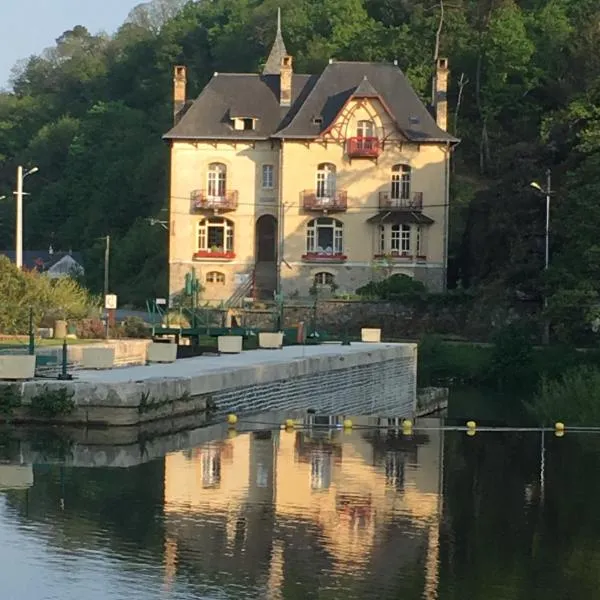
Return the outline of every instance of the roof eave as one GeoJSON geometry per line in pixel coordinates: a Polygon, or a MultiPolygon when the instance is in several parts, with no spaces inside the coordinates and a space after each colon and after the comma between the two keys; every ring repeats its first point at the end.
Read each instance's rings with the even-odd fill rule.
{"type": "Polygon", "coordinates": [[[240,137],[220,136],[216,135],[206,136],[174,135],[164,134],[161,138],[166,141],[184,141],[186,140],[191,141],[200,140],[205,141],[209,140],[228,141],[242,142],[245,141],[265,141],[274,136],[266,136],[240,137]]]}

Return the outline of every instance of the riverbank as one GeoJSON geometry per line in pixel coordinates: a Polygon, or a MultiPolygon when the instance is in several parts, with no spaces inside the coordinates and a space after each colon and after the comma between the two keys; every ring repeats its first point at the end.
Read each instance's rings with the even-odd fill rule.
{"type": "Polygon", "coordinates": [[[73,381],[29,381],[16,384],[0,383],[0,393],[11,409],[5,418],[20,422],[45,422],[124,426],[210,411],[214,414],[263,412],[273,410],[315,410],[322,414],[344,414],[410,417],[414,415],[417,397],[416,383],[417,349],[415,344],[375,344],[355,343],[349,346],[329,344],[313,346],[291,346],[276,350],[255,350],[232,355],[208,356],[179,360],[174,363],[127,367],[101,371],[78,371],[73,381]],[[66,410],[51,416],[47,410],[42,416],[35,410],[46,398],[56,398],[66,410]]]}

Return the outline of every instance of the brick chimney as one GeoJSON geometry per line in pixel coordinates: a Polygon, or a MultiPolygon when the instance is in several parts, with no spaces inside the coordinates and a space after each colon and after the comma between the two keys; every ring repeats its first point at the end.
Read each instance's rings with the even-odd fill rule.
{"type": "Polygon", "coordinates": [[[185,106],[186,100],[186,85],[187,83],[186,66],[174,66],[174,76],[173,99],[174,104],[173,108],[174,118],[174,124],[177,124],[180,118],[181,113],[185,106]]]}
{"type": "Polygon", "coordinates": [[[286,55],[281,59],[280,74],[280,106],[285,107],[291,106],[292,90],[292,83],[293,69],[292,64],[293,60],[291,56],[286,55]]]}
{"type": "Polygon", "coordinates": [[[448,113],[447,98],[449,71],[447,58],[437,58],[434,86],[434,104],[437,125],[446,132],[447,128],[448,113]]]}

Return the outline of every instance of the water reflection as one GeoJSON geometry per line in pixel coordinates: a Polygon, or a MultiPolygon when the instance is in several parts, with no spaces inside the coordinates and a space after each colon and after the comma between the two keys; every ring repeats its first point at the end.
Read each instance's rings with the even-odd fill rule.
{"type": "MultiPolygon", "coordinates": [[[[470,438],[462,432],[418,431],[408,437],[397,431],[320,429],[311,427],[300,431],[260,430],[236,435],[223,430],[221,435],[132,468],[79,468],[47,464],[27,465],[25,447],[9,442],[0,469],[0,564],[4,566],[2,600],[122,600],[251,599],[361,599],[518,600],[523,597],[548,600],[587,600],[595,598],[600,584],[600,479],[600,436],[567,434],[563,439],[531,433],[480,433],[470,438]]],[[[84,460],[98,465],[100,452],[126,463],[121,450],[82,450],[75,444],[68,460],[84,460]]],[[[434,427],[436,419],[419,424],[434,427]]]]}

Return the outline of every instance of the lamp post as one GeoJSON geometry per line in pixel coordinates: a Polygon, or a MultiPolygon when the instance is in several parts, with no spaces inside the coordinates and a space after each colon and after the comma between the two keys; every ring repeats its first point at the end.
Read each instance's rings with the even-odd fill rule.
{"type": "Polygon", "coordinates": [[[24,194],[23,189],[23,184],[24,180],[27,176],[38,172],[38,167],[34,167],[26,171],[19,165],[17,169],[17,181],[16,200],[17,204],[16,217],[16,248],[15,261],[18,269],[22,269],[23,259],[23,198],[24,194]]]}
{"type": "MultiPolygon", "coordinates": [[[[545,196],[546,200],[546,213],[545,236],[545,270],[547,270],[549,266],[549,241],[550,219],[550,199],[553,192],[551,188],[551,169],[546,169],[546,186],[545,190],[538,182],[531,182],[530,186],[545,196]]],[[[550,324],[548,319],[546,316],[544,323],[543,342],[546,346],[549,342],[550,332],[550,324]]],[[[547,310],[547,294],[544,294],[544,309],[547,310]]]]}

